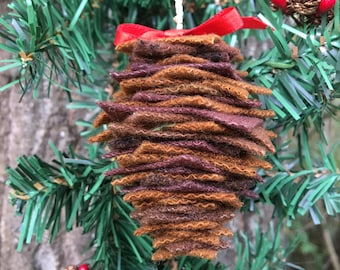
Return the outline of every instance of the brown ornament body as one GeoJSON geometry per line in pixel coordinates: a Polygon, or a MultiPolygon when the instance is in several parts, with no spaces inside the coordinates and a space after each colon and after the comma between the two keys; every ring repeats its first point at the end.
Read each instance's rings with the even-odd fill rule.
{"type": "Polygon", "coordinates": [[[257,174],[257,168],[270,169],[271,165],[262,159],[267,150],[274,153],[275,149],[271,141],[275,134],[263,128],[263,119],[274,116],[274,112],[261,109],[261,103],[253,97],[259,94],[271,94],[271,90],[244,82],[240,77],[245,74],[234,69],[230,62],[243,59],[238,50],[229,46],[217,35],[203,35],[157,39],[150,41],[138,40],[121,44],[116,49],[130,54],[130,64],[125,72],[111,74],[120,84],[120,90],[113,95],[113,101],[98,103],[104,111],[94,122],[95,127],[108,123],[108,130],[91,138],[89,142],[107,142],[111,151],[105,156],[118,163],[119,167],[106,173],[113,177],[113,186],[120,186],[125,194],[124,200],[132,204],[136,210],[130,215],[142,225],[136,230],[135,235],[149,234],[154,239],[153,246],[156,250],[152,259],[157,261],[169,259],[179,256],[188,255],[211,259],[215,258],[218,250],[229,247],[226,238],[233,236],[229,229],[225,229],[225,223],[231,220],[242,205],[239,196],[257,197],[251,189],[260,178],[257,174]]]}

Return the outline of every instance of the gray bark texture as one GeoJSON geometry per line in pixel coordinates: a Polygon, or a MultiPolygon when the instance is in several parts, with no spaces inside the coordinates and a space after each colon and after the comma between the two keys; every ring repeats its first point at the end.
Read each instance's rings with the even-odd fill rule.
{"type": "MultiPolygon", "coordinates": [[[[65,108],[66,96],[60,89],[53,89],[52,98],[43,97],[38,100],[33,100],[31,93],[27,93],[21,103],[18,103],[20,96],[18,87],[0,93],[0,115],[1,119],[0,134],[1,139],[0,150],[0,232],[0,270],[23,269],[60,269],[69,264],[78,264],[86,258],[80,254],[87,244],[88,237],[81,236],[81,230],[76,230],[70,233],[61,234],[51,245],[46,242],[40,245],[33,243],[24,247],[21,253],[15,252],[18,241],[21,217],[15,217],[15,208],[9,204],[9,188],[5,185],[6,177],[6,166],[16,167],[16,157],[23,155],[29,155],[36,154],[46,161],[52,160],[52,152],[48,145],[48,141],[53,141],[59,149],[66,149],[69,144],[76,147],[79,142],[78,131],[73,124],[77,116],[74,112],[65,108]]],[[[13,75],[9,74],[0,74],[0,81],[2,85],[11,80],[13,75]]]]}
{"type": "MultiPolygon", "coordinates": [[[[38,101],[32,99],[30,94],[27,94],[22,102],[18,103],[19,98],[18,89],[11,89],[0,94],[0,114],[1,118],[0,135],[2,142],[0,146],[0,215],[1,219],[0,224],[0,270],[23,269],[60,269],[67,264],[76,264],[84,260],[80,252],[86,246],[82,242],[81,230],[76,230],[70,233],[60,235],[52,245],[48,244],[47,242],[40,245],[33,243],[24,247],[21,253],[16,253],[16,247],[18,241],[21,217],[15,217],[15,208],[9,204],[8,195],[9,189],[5,184],[6,177],[5,170],[7,166],[16,167],[16,158],[21,155],[26,155],[37,154],[45,160],[50,160],[52,156],[51,151],[48,146],[48,141],[53,140],[59,149],[66,149],[67,145],[76,143],[76,130],[72,125],[73,114],[65,109],[65,104],[63,92],[57,90],[51,99],[43,98],[38,101]]],[[[0,79],[2,84],[3,80],[10,80],[10,78],[2,76],[0,79]]]]}
{"type": "MultiPolygon", "coordinates": [[[[27,93],[20,104],[20,90],[17,86],[0,93],[0,136],[1,140],[0,149],[0,270],[12,270],[17,269],[34,270],[48,270],[63,269],[68,265],[82,263],[89,255],[84,253],[89,240],[88,236],[82,235],[80,228],[68,233],[60,234],[53,243],[49,244],[47,240],[41,245],[34,243],[25,246],[21,254],[16,251],[20,228],[21,217],[15,217],[15,208],[9,204],[9,189],[5,184],[7,166],[16,167],[16,158],[22,155],[38,154],[43,159],[49,161],[53,156],[48,144],[51,139],[59,149],[66,149],[69,144],[75,147],[80,144],[79,132],[74,124],[74,120],[79,118],[81,112],[65,109],[67,102],[66,96],[61,89],[53,89],[51,98],[43,97],[44,89],[44,82],[40,90],[42,97],[34,101],[31,93],[27,93]]],[[[0,73],[0,86],[9,82],[15,77],[14,73],[7,72],[6,74],[0,73]]],[[[10,1],[2,1],[0,3],[0,13],[7,12],[6,6],[10,1]]],[[[0,50],[0,59],[9,59],[10,55],[0,50]]]]}

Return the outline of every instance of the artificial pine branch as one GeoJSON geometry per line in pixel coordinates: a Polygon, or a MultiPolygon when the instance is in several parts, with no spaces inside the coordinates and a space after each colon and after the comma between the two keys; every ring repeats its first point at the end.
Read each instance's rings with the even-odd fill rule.
{"type": "MultiPolygon", "coordinates": [[[[265,52],[256,60],[244,61],[240,68],[249,71],[249,78],[273,90],[273,96],[267,97],[261,97],[261,101],[269,108],[275,111],[277,116],[269,125],[279,133],[279,137],[283,138],[290,133],[289,140],[286,144],[282,139],[278,142],[276,156],[268,156],[275,166],[263,185],[261,183],[256,190],[265,201],[275,205],[274,215],[280,217],[286,216],[290,219],[295,219],[297,215],[305,215],[308,211],[314,222],[318,225],[322,220],[322,216],[316,201],[323,200],[328,215],[334,216],[340,212],[339,195],[337,187],[340,179],[332,152],[327,153],[326,148],[329,140],[324,133],[323,124],[327,117],[334,117],[338,108],[333,104],[339,93],[337,75],[338,71],[337,64],[340,48],[338,41],[339,17],[339,12],[335,12],[334,20],[319,26],[305,25],[301,27],[288,25],[284,23],[281,12],[273,13],[268,4],[263,1],[259,1],[263,17],[268,19],[274,28],[267,30],[273,44],[273,48],[265,52]],[[319,150],[313,150],[310,140],[310,133],[317,133],[319,150]],[[291,147],[295,143],[298,148],[291,147]]],[[[334,9],[339,11],[339,1],[334,9]]]]}
{"type": "MultiPolygon", "coordinates": [[[[71,101],[71,90],[75,88],[82,89],[83,84],[90,86],[98,85],[105,87],[102,83],[106,81],[107,71],[112,62],[112,49],[111,45],[114,35],[115,26],[124,21],[133,22],[140,17],[144,20],[150,20],[149,12],[157,9],[146,10],[149,1],[143,0],[136,3],[130,1],[90,0],[50,1],[40,0],[15,0],[8,6],[12,11],[8,14],[0,16],[0,36],[7,42],[0,45],[0,49],[12,54],[14,58],[1,60],[0,73],[14,68],[17,72],[17,79],[7,84],[0,86],[0,92],[14,85],[20,86],[23,96],[28,90],[33,90],[33,95],[36,99],[39,94],[38,89],[44,77],[51,82],[45,90],[49,96],[51,85],[57,85],[66,92],[71,101]]],[[[163,1],[157,6],[163,12],[153,17],[159,25],[167,26],[172,16],[170,1],[163,1]],[[165,18],[161,19],[165,12],[165,18]]]]}
{"type": "Polygon", "coordinates": [[[44,77],[52,82],[46,90],[49,95],[51,84],[59,84],[69,94],[71,87],[81,88],[82,82],[95,83],[95,77],[105,75],[104,63],[97,55],[96,50],[99,45],[106,46],[105,39],[101,31],[97,31],[102,27],[95,19],[91,24],[90,19],[101,16],[101,10],[92,6],[90,2],[78,0],[69,1],[65,4],[57,4],[40,0],[31,0],[27,1],[17,0],[8,5],[12,12],[0,18],[0,36],[6,40],[6,44],[2,44],[0,48],[13,54],[14,58],[2,61],[11,63],[2,67],[2,71],[12,68],[18,68],[18,79],[10,84],[2,86],[1,91],[16,83],[20,85],[23,95],[29,90],[33,90],[34,97],[38,97],[38,87],[44,77]]]}
{"type": "Polygon", "coordinates": [[[268,231],[264,233],[257,226],[255,229],[255,240],[251,241],[248,236],[241,232],[235,237],[235,244],[238,259],[234,270],[246,270],[269,269],[286,269],[286,268],[302,270],[304,269],[286,260],[291,252],[295,249],[299,242],[299,239],[297,238],[285,247],[280,246],[281,238],[282,219],[275,228],[272,222],[269,225],[268,231]]]}
{"type": "MultiPolygon", "coordinates": [[[[287,23],[281,12],[273,13],[266,1],[232,1],[244,15],[261,13],[276,29],[263,32],[244,31],[225,37],[231,45],[242,47],[241,41],[251,36],[261,40],[272,40],[273,48],[264,52],[258,60],[246,59],[239,67],[249,72],[249,79],[274,90],[274,97],[261,99],[265,106],[275,111],[277,115],[276,120],[267,124],[279,133],[281,138],[294,132],[294,135],[277,143],[278,155],[268,157],[274,165],[273,171],[267,175],[265,183],[255,188],[262,201],[274,204],[276,216],[293,220],[299,215],[310,213],[315,223],[321,222],[321,210],[317,208],[318,201],[323,200],[327,214],[333,216],[340,212],[338,185],[340,177],[331,151],[326,151],[327,138],[323,130],[323,120],[330,115],[335,115],[339,108],[332,102],[339,97],[340,76],[338,31],[339,27],[339,0],[334,9],[334,19],[327,24],[324,18],[320,26],[293,26],[287,23]],[[320,135],[318,152],[312,150],[310,134],[315,131],[320,135]]],[[[113,38],[115,26],[123,22],[137,22],[160,28],[170,28],[173,15],[170,1],[163,1],[154,8],[147,8],[151,2],[146,0],[132,1],[85,1],[77,0],[69,1],[65,6],[40,0],[22,1],[16,0],[10,6],[13,12],[1,18],[0,36],[6,40],[6,44],[0,44],[0,48],[13,54],[14,58],[1,61],[6,65],[0,68],[0,72],[13,68],[21,70],[17,79],[6,85],[1,86],[0,91],[21,83],[24,93],[30,88],[34,90],[34,95],[38,96],[38,86],[42,77],[51,77],[51,84],[58,83],[54,80],[57,75],[66,91],[73,87],[82,88],[86,101],[71,104],[70,108],[95,108],[95,99],[105,100],[107,96],[105,92],[92,87],[93,83],[100,85],[95,79],[101,80],[106,73],[108,48],[113,38]],[[112,11],[112,17],[107,15],[112,11]]],[[[65,208],[66,230],[71,230],[74,225],[83,227],[85,232],[94,232],[93,244],[96,253],[92,259],[95,268],[116,269],[156,269],[149,261],[151,249],[149,241],[132,235],[135,224],[129,217],[130,207],[122,201],[118,190],[113,190],[108,179],[101,176],[109,165],[107,161],[97,160],[97,147],[103,152],[102,146],[92,146],[88,158],[78,157],[72,153],[66,156],[57,151],[58,161],[53,164],[45,163],[36,156],[18,158],[18,168],[9,170],[8,184],[13,188],[12,202],[16,204],[18,213],[23,213],[23,224],[18,248],[31,241],[34,234],[39,242],[45,229],[49,229],[51,241],[61,229],[61,211],[65,208]]],[[[270,241],[278,244],[279,240],[264,240],[259,235],[257,244],[251,245],[247,238],[243,244],[236,242],[240,268],[245,257],[249,258],[248,265],[260,265],[276,258],[268,249],[270,241]],[[263,252],[261,256],[257,256],[256,250],[263,252]]],[[[195,5],[187,6],[185,21],[187,27],[193,27],[219,10],[222,6],[212,4],[208,6],[200,5],[202,1],[195,1],[195,5]]],[[[222,265],[214,266],[210,262],[184,257],[178,260],[178,265],[190,269],[224,269],[222,265]]],[[[82,134],[90,137],[96,131],[89,129],[82,134]]],[[[170,263],[165,263],[157,269],[171,269],[170,263]]],[[[79,121],[79,125],[88,126],[89,122],[79,121]]],[[[290,252],[284,251],[278,257],[285,256],[290,252]]]]}
{"type": "Polygon", "coordinates": [[[133,266],[137,269],[145,269],[146,264],[150,264],[151,248],[149,240],[141,237],[134,239],[133,232],[136,227],[135,222],[128,216],[132,208],[122,200],[117,190],[112,188],[110,179],[103,176],[103,171],[112,167],[111,163],[101,160],[89,160],[75,155],[71,149],[69,156],[54,149],[57,159],[51,164],[46,163],[36,156],[28,157],[23,156],[18,159],[18,167],[14,169],[9,168],[7,172],[9,176],[7,183],[13,190],[11,194],[11,202],[17,206],[17,213],[24,215],[18,247],[19,252],[25,243],[29,244],[35,235],[37,243],[41,243],[44,232],[48,229],[50,234],[49,238],[51,242],[62,229],[62,215],[64,211],[65,227],[66,231],[72,230],[73,226],[83,227],[84,233],[94,233],[94,237],[91,243],[95,248],[93,259],[94,267],[104,266],[104,269],[112,269],[112,267],[123,267],[133,266]]]}

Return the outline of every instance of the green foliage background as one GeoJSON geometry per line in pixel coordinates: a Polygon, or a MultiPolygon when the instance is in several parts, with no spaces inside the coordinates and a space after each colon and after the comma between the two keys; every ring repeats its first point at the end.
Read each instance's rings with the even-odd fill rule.
{"type": "MultiPolygon", "coordinates": [[[[297,25],[283,15],[281,11],[273,12],[268,1],[227,1],[221,5],[216,5],[214,1],[186,1],[185,28],[191,28],[211,17],[225,6],[236,6],[242,15],[251,16],[256,15],[272,26],[263,31],[243,30],[224,37],[228,43],[239,48],[244,52],[251,42],[269,42],[272,48],[261,51],[256,59],[250,56],[243,61],[238,68],[249,72],[248,79],[259,85],[273,89],[273,97],[260,97],[265,107],[275,110],[277,117],[266,125],[280,134],[276,143],[277,153],[267,157],[275,165],[271,172],[261,172],[266,181],[255,188],[260,197],[258,201],[248,200],[243,211],[255,211],[260,202],[274,206],[273,217],[276,221],[266,233],[257,228],[254,241],[241,232],[235,236],[237,257],[235,269],[303,269],[298,266],[288,262],[287,258],[297,246],[296,232],[301,232],[304,223],[320,224],[327,221],[336,224],[340,210],[339,177],[339,146],[336,136],[332,136],[324,127],[338,115],[340,90],[340,75],[339,0],[334,7],[334,19],[328,22],[324,15],[320,25],[297,25]],[[280,235],[283,229],[292,239],[283,242],[280,235]],[[293,47],[298,48],[297,55],[292,56],[293,47]]],[[[126,22],[136,22],[159,29],[174,28],[174,1],[134,0],[14,0],[10,5],[11,12],[0,18],[0,35],[6,42],[0,45],[0,49],[11,53],[13,58],[1,60],[0,72],[17,69],[17,78],[8,84],[0,86],[1,92],[16,84],[23,95],[30,94],[39,99],[42,78],[48,78],[50,84],[43,91],[51,92],[51,85],[58,85],[69,99],[68,109],[83,108],[100,112],[94,102],[107,99],[107,94],[104,90],[109,82],[108,71],[113,68],[120,71],[126,64],[126,56],[114,53],[113,42],[116,25],[126,22]]],[[[36,156],[18,158],[18,167],[8,169],[8,183],[13,189],[12,202],[23,217],[18,250],[35,238],[39,243],[45,230],[49,230],[51,242],[61,229],[62,214],[65,209],[66,230],[70,231],[75,226],[82,226],[85,233],[94,233],[91,245],[96,251],[90,261],[92,269],[171,269],[171,262],[153,264],[150,260],[152,250],[149,238],[132,236],[137,224],[128,217],[132,207],[122,200],[118,190],[113,190],[108,179],[102,173],[116,165],[100,158],[104,152],[103,145],[89,145],[83,140],[87,155],[80,155],[71,149],[58,149],[51,143],[56,158],[50,165],[36,156]]],[[[227,269],[228,266],[194,258],[184,257],[178,259],[178,269],[227,269]]],[[[315,255],[319,253],[317,246],[312,243],[307,233],[299,233],[302,244],[297,252],[315,255]]],[[[80,120],[74,123],[83,127],[82,137],[86,138],[98,132],[89,122],[80,120]]],[[[324,254],[317,258],[324,264],[324,254]]]]}

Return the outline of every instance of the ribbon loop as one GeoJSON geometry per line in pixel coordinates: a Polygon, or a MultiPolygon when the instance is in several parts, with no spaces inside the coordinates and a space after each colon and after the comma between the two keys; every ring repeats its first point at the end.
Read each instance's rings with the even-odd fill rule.
{"type": "Polygon", "coordinates": [[[222,36],[236,31],[242,28],[243,24],[243,20],[236,8],[231,7],[223,10],[200,25],[192,29],[188,30],[187,34],[200,35],[213,33],[222,36]]]}
{"type": "Polygon", "coordinates": [[[132,24],[128,23],[119,25],[116,30],[116,36],[113,44],[116,46],[122,43],[140,38],[148,40],[169,37],[173,37],[189,35],[218,34],[216,35],[222,36],[236,31],[240,29],[264,29],[268,26],[260,20],[254,17],[242,17],[234,7],[230,7],[223,10],[197,27],[191,29],[181,30],[172,29],[163,31],[137,24],[132,24]]]}

